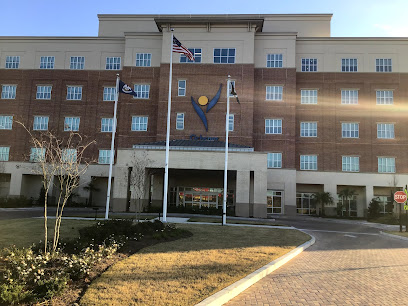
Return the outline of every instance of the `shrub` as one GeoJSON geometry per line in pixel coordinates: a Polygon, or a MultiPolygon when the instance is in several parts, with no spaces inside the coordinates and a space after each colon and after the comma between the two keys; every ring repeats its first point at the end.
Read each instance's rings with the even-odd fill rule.
{"type": "Polygon", "coordinates": [[[380,215],[381,207],[379,202],[374,198],[375,199],[372,199],[369,205],[368,210],[368,219],[374,219],[379,217],[380,215]]]}
{"type": "Polygon", "coordinates": [[[29,207],[33,206],[33,200],[31,199],[29,199],[24,196],[20,196],[16,197],[10,197],[0,198],[0,208],[5,208],[24,207],[29,207]]]}

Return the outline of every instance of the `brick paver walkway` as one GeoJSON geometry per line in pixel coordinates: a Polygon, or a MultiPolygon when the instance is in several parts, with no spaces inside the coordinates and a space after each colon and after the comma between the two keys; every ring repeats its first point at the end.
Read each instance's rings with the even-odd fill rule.
{"type": "Polygon", "coordinates": [[[408,305],[408,242],[380,236],[354,234],[351,237],[336,233],[310,232],[316,239],[316,244],[276,271],[252,286],[225,305],[381,305],[408,305]]]}

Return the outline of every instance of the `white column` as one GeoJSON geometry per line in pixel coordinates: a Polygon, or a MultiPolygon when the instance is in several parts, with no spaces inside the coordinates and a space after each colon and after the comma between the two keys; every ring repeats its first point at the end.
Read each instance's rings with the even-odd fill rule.
{"type": "Polygon", "coordinates": [[[21,195],[22,177],[22,173],[20,172],[15,172],[11,173],[10,185],[9,194],[11,196],[19,196],[21,195]]]}

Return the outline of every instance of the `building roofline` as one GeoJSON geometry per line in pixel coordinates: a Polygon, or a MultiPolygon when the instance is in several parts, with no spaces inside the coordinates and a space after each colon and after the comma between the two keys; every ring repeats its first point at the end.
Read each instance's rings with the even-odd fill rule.
{"type": "Polygon", "coordinates": [[[111,37],[89,36],[0,36],[0,40],[90,40],[94,41],[105,40],[123,41],[126,39],[123,37],[111,37]]]}
{"type": "Polygon", "coordinates": [[[124,19],[128,18],[133,19],[143,18],[166,19],[176,19],[180,18],[185,19],[199,19],[203,18],[212,19],[246,19],[244,20],[253,19],[263,19],[266,17],[328,17],[332,18],[333,14],[331,13],[324,13],[322,14],[98,14],[98,19],[124,19]]]}
{"type": "Polygon", "coordinates": [[[382,41],[380,40],[387,41],[408,41],[408,37],[299,37],[298,36],[297,41],[382,41]]]}

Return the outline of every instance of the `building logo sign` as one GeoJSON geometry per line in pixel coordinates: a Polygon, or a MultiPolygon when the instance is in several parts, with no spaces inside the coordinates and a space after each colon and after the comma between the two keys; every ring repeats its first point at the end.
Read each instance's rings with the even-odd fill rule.
{"type": "Polygon", "coordinates": [[[208,113],[217,103],[220,97],[222,88],[222,84],[221,83],[218,91],[215,96],[210,100],[212,101],[208,101],[208,98],[205,96],[200,96],[198,99],[198,103],[195,101],[193,97],[191,97],[192,104],[194,109],[200,118],[203,123],[206,130],[208,133],[208,122],[205,113],[208,113]],[[201,107],[207,106],[204,114],[204,110],[201,107]]]}

